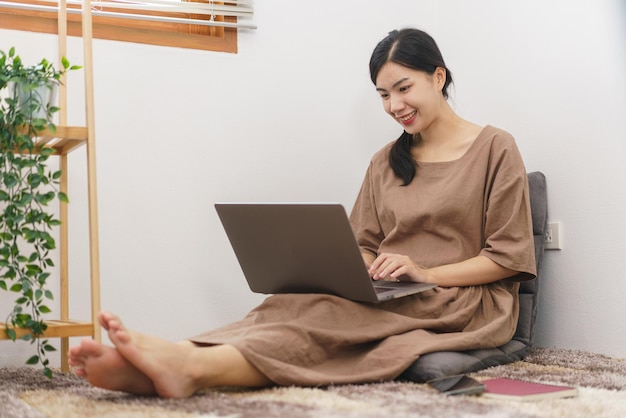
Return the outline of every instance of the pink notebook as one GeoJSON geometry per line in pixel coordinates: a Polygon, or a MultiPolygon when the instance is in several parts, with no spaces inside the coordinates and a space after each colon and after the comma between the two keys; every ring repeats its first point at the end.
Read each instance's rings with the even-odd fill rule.
{"type": "Polygon", "coordinates": [[[572,397],[577,395],[577,388],[572,387],[529,382],[514,379],[502,378],[496,378],[482,381],[486,388],[483,396],[493,398],[526,401],[535,401],[545,399],[555,398],[572,397]]]}

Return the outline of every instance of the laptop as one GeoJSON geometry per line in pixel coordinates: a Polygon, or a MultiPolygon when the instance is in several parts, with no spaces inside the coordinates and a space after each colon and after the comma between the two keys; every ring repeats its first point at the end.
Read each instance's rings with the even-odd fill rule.
{"type": "Polygon", "coordinates": [[[318,293],[335,295],[351,300],[365,302],[379,302],[413,294],[434,288],[434,284],[407,282],[374,281],[370,278],[344,208],[341,204],[329,203],[217,203],[215,207],[232,247],[251,290],[256,293],[270,294],[293,293],[318,293]]]}

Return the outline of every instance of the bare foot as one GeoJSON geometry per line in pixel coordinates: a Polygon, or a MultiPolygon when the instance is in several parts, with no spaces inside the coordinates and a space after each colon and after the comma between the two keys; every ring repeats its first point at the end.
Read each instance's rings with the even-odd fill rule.
{"type": "Polygon", "coordinates": [[[168,398],[182,398],[191,396],[200,388],[193,377],[197,367],[194,368],[194,363],[188,360],[194,350],[191,344],[178,344],[155,337],[127,330],[117,316],[107,313],[100,313],[99,321],[103,328],[107,330],[110,339],[121,356],[138,370],[150,379],[156,391],[160,396],[168,398]]]}
{"type": "Polygon", "coordinates": [[[149,378],[130,363],[114,348],[103,345],[91,339],[84,338],[79,345],[71,348],[69,352],[69,364],[74,367],[75,374],[85,379],[94,386],[110,390],[122,391],[140,395],[153,395],[157,393],[154,386],[149,378]]]}

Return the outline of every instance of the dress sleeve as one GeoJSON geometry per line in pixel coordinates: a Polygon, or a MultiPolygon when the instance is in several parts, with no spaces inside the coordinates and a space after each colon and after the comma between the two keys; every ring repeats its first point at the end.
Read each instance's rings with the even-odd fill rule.
{"type": "Polygon", "coordinates": [[[509,269],[520,272],[511,280],[520,281],[529,280],[536,277],[536,270],[533,233],[530,206],[530,196],[527,176],[520,153],[512,137],[507,135],[500,141],[493,141],[492,160],[489,168],[487,188],[488,198],[486,202],[484,227],[485,245],[480,254],[509,269]]]}
{"type": "Polygon", "coordinates": [[[372,182],[372,163],[370,163],[360,190],[350,215],[350,221],[358,244],[362,253],[368,253],[376,257],[378,255],[378,251],[380,244],[384,238],[384,234],[377,215],[376,206],[375,188],[372,182]]]}

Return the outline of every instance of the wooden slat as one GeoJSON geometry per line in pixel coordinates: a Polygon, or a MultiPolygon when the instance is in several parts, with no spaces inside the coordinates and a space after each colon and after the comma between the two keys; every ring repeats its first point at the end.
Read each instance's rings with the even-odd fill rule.
{"type": "MultiPolygon", "coordinates": [[[[79,336],[93,336],[94,328],[92,323],[73,321],[63,321],[51,320],[45,323],[49,326],[42,337],[47,338],[74,337],[79,336]]],[[[5,340],[9,339],[6,334],[5,330],[6,326],[3,322],[0,326],[0,340],[5,340]]],[[[16,331],[18,338],[28,333],[26,330],[17,328],[16,331]]]]}
{"type": "MultiPolygon", "coordinates": [[[[67,203],[59,200],[59,207],[61,224],[60,227],[60,243],[59,247],[60,259],[60,265],[59,269],[60,275],[60,318],[63,322],[69,320],[69,314],[70,310],[69,303],[69,212],[67,203]]],[[[60,180],[60,191],[68,194],[68,174],[69,166],[68,161],[69,157],[66,153],[59,156],[59,165],[63,174],[60,180]]],[[[69,360],[68,356],[69,346],[69,338],[66,337],[61,339],[61,367],[64,372],[69,370],[69,360]]]]}
{"type": "Polygon", "coordinates": [[[100,311],[100,272],[98,215],[97,204],[95,130],[94,92],[93,67],[93,52],[92,48],[93,30],[93,25],[91,11],[91,0],[83,0],[82,27],[83,47],[85,78],[86,123],[88,132],[87,143],[88,195],[90,251],[91,305],[94,330],[94,340],[101,342],[101,329],[96,317],[100,311]]]}

